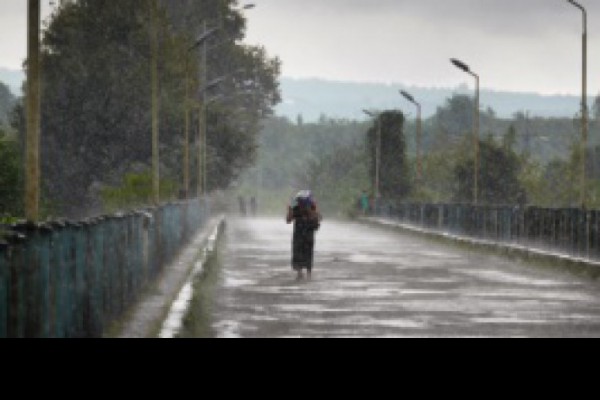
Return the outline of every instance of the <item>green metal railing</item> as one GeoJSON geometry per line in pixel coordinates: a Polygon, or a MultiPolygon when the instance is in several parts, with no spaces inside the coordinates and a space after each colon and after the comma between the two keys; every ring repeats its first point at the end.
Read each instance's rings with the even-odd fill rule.
{"type": "Polygon", "coordinates": [[[424,228],[433,229],[453,234],[544,249],[578,257],[600,259],[600,211],[571,208],[554,209],[534,207],[486,206],[476,206],[464,204],[396,204],[383,202],[376,211],[376,215],[393,219],[424,228]]]}
{"type": "Polygon", "coordinates": [[[174,203],[121,215],[105,216],[81,222],[60,221],[41,224],[20,224],[9,226],[9,232],[0,243],[0,338],[53,338],[101,337],[109,325],[123,316],[127,309],[137,301],[144,288],[156,279],[166,265],[173,261],[179,251],[206,222],[209,214],[207,207],[197,201],[174,203]]]}

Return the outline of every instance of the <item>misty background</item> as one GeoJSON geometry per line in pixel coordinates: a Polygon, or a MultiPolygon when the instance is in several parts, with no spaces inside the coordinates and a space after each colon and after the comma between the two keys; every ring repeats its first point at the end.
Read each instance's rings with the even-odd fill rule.
{"type": "MultiPolygon", "coordinates": [[[[268,53],[258,55],[268,61],[266,54],[275,56],[277,67],[268,71],[267,77],[277,83],[269,87],[268,106],[251,125],[238,109],[221,110],[244,143],[214,143],[212,187],[260,197],[265,209],[279,213],[295,190],[312,187],[331,211],[342,212],[351,207],[362,190],[373,191],[373,153],[369,137],[377,123],[364,113],[364,109],[389,113],[399,136],[389,136],[402,147],[397,157],[407,180],[404,201],[464,201],[471,152],[468,144],[473,125],[473,79],[450,64],[449,58],[465,60],[481,77],[481,138],[488,155],[485,166],[508,164],[511,171],[491,168],[489,180],[512,189],[504,194],[490,189],[490,202],[515,203],[517,193],[527,192],[528,203],[546,206],[572,206],[577,204],[576,169],[579,161],[581,64],[581,14],[565,1],[543,0],[518,1],[470,0],[437,1],[339,0],[328,1],[258,0],[255,8],[243,14],[243,23],[236,25],[237,45],[264,48],[268,53]],[[423,156],[428,187],[415,190],[416,136],[416,109],[399,95],[401,89],[409,91],[423,106],[423,156]],[[502,173],[511,177],[512,182],[500,181],[502,173]],[[225,173],[231,166],[236,173],[225,173]]],[[[19,140],[19,122],[12,110],[19,105],[23,78],[25,5],[15,0],[6,0],[0,26],[11,33],[1,44],[0,79],[10,90],[0,90],[0,118],[8,137],[19,140]]],[[[600,75],[589,73],[589,101],[591,117],[588,165],[592,179],[600,172],[597,158],[600,75]]],[[[144,153],[136,165],[124,163],[110,175],[85,183],[90,196],[96,196],[107,183],[117,184],[125,174],[145,169],[144,153]]],[[[168,146],[177,147],[182,129],[179,88],[172,81],[173,101],[165,127],[172,137],[168,146]]],[[[590,47],[589,70],[594,71],[600,63],[593,44],[600,40],[599,4],[586,4],[590,15],[589,35],[590,47]]],[[[172,151],[165,169],[172,171],[171,192],[178,192],[178,150],[172,151]]],[[[91,135],[90,122],[103,115],[93,115],[72,127],[73,133],[91,135]]],[[[230,133],[217,117],[211,125],[215,138],[226,138],[230,133]]],[[[55,107],[46,111],[47,118],[60,122],[60,113],[67,112],[77,116],[77,110],[55,107]]],[[[56,72],[52,94],[57,96],[68,88],[56,72]]],[[[600,185],[591,179],[590,191],[600,202],[600,185]]],[[[214,56],[215,69],[228,70],[232,67],[214,56]]],[[[72,162],[86,165],[75,146],[72,162]]],[[[146,127],[131,126],[142,139],[146,127]]],[[[92,126],[98,136],[108,127],[92,126]]],[[[188,26],[190,38],[196,34],[197,26],[188,26]]],[[[138,113],[144,110],[146,100],[140,99],[138,113]]],[[[44,14],[47,25],[51,23],[47,6],[44,14]]],[[[231,6],[241,4],[233,1],[221,1],[231,6]]],[[[186,2],[171,2],[176,9],[186,2]]],[[[185,12],[173,17],[185,20],[185,12]]],[[[398,170],[398,165],[389,165],[389,170],[398,170]]],[[[178,61],[172,60],[175,75],[178,61]]],[[[117,87],[108,80],[105,87],[117,87]]],[[[109,62],[101,68],[112,69],[109,62]]]]}

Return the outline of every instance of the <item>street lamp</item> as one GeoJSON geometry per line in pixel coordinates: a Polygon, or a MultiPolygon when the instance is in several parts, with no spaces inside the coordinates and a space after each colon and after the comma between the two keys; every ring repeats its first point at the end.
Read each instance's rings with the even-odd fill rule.
{"type": "Polygon", "coordinates": [[[190,137],[190,109],[189,105],[190,101],[189,96],[189,54],[200,46],[204,44],[206,40],[207,40],[219,30],[218,28],[213,28],[207,31],[205,26],[204,31],[197,39],[192,46],[189,47],[186,54],[186,62],[185,95],[185,117],[184,150],[183,172],[185,197],[189,199],[190,187],[190,151],[189,147],[190,137]]]}
{"type": "Polygon", "coordinates": [[[417,187],[419,187],[422,179],[422,163],[421,156],[422,122],[422,117],[421,110],[422,112],[421,104],[416,101],[412,95],[401,89],[400,94],[406,99],[417,107],[417,131],[416,142],[417,164],[417,187]]]}
{"type": "MultiPolygon", "coordinates": [[[[198,181],[198,195],[207,193],[207,114],[207,107],[206,91],[224,80],[224,77],[221,77],[208,83],[208,63],[207,59],[208,55],[207,40],[202,40],[202,45],[202,83],[204,87],[201,91],[201,96],[199,136],[199,153],[198,164],[199,168],[198,181]]],[[[207,39],[219,28],[213,28],[210,32],[207,28],[208,21],[205,19],[203,22],[203,36],[207,39]]],[[[255,8],[255,4],[250,3],[242,6],[240,10],[247,10],[255,8]]],[[[220,24],[222,27],[222,18],[220,24]]]]}
{"type": "Polygon", "coordinates": [[[480,96],[480,79],[478,75],[471,71],[468,65],[456,59],[451,59],[452,64],[463,71],[471,75],[475,78],[476,82],[475,114],[473,139],[474,143],[474,177],[473,200],[476,206],[478,203],[479,168],[480,161],[479,158],[479,136],[480,114],[479,106],[480,96]]]}
{"type": "Polygon", "coordinates": [[[367,110],[363,110],[364,113],[369,116],[376,120],[377,126],[376,130],[375,159],[375,171],[374,190],[376,199],[379,199],[380,195],[380,174],[381,152],[381,132],[382,128],[381,117],[380,119],[381,114],[377,113],[367,110]]]}
{"type": "Polygon", "coordinates": [[[586,152],[587,146],[589,125],[588,118],[587,95],[587,10],[580,4],[573,0],[568,0],[566,1],[581,10],[583,15],[582,55],[582,101],[581,105],[582,109],[582,123],[581,168],[581,206],[585,209],[587,205],[586,174],[586,152]]]}
{"type": "Polygon", "coordinates": [[[202,103],[200,108],[199,155],[198,161],[199,165],[199,176],[198,187],[199,193],[206,194],[207,192],[207,152],[208,148],[207,135],[207,108],[209,104],[213,102],[215,98],[208,99],[205,94],[210,90],[216,87],[225,80],[225,76],[223,76],[206,83],[201,89],[201,93],[202,103]]]}
{"type": "Polygon", "coordinates": [[[158,52],[159,46],[158,39],[157,0],[150,0],[151,29],[150,33],[151,51],[151,95],[152,145],[152,195],[154,205],[158,205],[160,201],[160,185],[159,156],[159,101],[158,52]]]}

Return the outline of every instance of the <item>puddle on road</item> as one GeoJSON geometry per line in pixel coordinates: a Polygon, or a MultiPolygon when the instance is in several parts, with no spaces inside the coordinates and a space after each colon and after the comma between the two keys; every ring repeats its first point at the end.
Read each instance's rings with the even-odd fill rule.
{"type": "Polygon", "coordinates": [[[561,291],[553,290],[549,291],[542,289],[536,290],[528,288],[526,289],[489,289],[482,293],[483,288],[479,289],[463,289],[460,295],[467,297],[485,299],[485,298],[506,300],[510,299],[513,301],[519,299],[535,301],[539,302],[546,301],[558,304],[566,302],[574,302],[589,303],[595,300],[593,297],[587,294],[568,291],[561,291]]]}
{"type": "Polygon", "coordinates": [[[470,322],[474,324],[489,324],[510,325],[550,325],[556,322],[552,320],[543,320],[526,318],[510,317],[476,317],[470,319],[470,322]]]}
{"type": "Polygon", "coordinates": [[[361,316],[357,317],[339,318],[333,321],[334,324],[358,326],[381,327],[385,328],[408,329],[428,329],[428,324],[410,319],[377,319],[361,316]]]}
{"type": "Polygon", "coordinates": [[[521,274],[516,274],[493,270],[478,270],[456,269],[453,272],[488,281],[498,283],[507,283],[527,286],[550,287],[560,287],[571,286],[574,284],[568,284],[563,281],[552,280],[548,279],[540,279],[531,277],[521,274]]]}
{"type": "Polygon", "coordinates": [[[223,321],[215,324],[214,329],[219,332],[218,337],[223,338],[229,338],[233,339],[238,338],[242,338],[241,333],[241,323],[234,321],[229,320],[227,321],[223,321]]]}
{"type": "Polygon", "coordinates": [[[247,278],[239,276],[241,274],[236,274],[229,272],[225,271],[223,274],[224,279],[223,282],[224,287],[229,288],[238,288],[242,287],[249,286],[256,284],[256,280],[247,279],[247,278]]]}

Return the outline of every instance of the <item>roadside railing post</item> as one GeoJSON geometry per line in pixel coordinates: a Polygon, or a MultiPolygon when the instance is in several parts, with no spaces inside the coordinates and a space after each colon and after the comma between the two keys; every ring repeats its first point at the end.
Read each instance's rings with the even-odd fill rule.
{"type": "Polygon", "coordinates": [[[8,313],[9,301],[8,290],[10,278],[8,264],[8,243],[0,239],[0,339],[8,338],[8,313]]]}
{"type": "Polygon", "coordinates": [[[26,244],[25,246],[26,237],[22,234],[14,232],[7,238],[9,243],[8,272],[8,297],[7,336],[10,338],[25,338],[25,309],[24,276],[23,272],[26,264],[26,244]]]}

